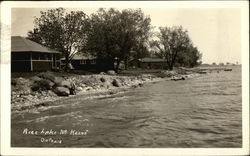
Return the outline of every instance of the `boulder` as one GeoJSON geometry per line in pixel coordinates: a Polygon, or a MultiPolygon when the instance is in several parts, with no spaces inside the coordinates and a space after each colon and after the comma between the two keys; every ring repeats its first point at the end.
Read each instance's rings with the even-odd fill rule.
{"type": "Polygon", "coordinates": [[[185,77],[183,76],[180,77],[174,76],[170,79],[175,81],[180,80],[185,80],[185,77]]]}
{"type": "Polygon", "coordinates": [[[103,77],[101,77],[100,80],[102,82],[106,82],[106,79],[103,77]]]}
{"type": "Polygon", "coordinates": [[[49,80],[53,82],[55,78],[55,77],[54,73],[50,72],[41,72],[43,73],[39,73],[37,76],[41,78],[49,80]]]}
{"type": "Polygon", "coordinates": [[[64,87],[71,89],[69,88],[72,88],[72,86],[71,82],[65,80],[61,81],[62,82],[58,85],[64,87]]]}
{"type": "Polygon", "coordinates": [[[36,79],[31,86],[31,88],[33,91],[42,90],[48,90],[52,89],[52,88],[54,85],[54,83],[49,80],[45,79],[36,79]]]}
{"type": "Polygon", "coordinates": [[[58,96],[69,96],[70,94],[70,90],[68,88],[62,87],[57,87],[53,90],[55,94],[56,93],[58,96]]]}
{"type": "Polygon", "coordinates": [[[161,78],[168,77],[176,76],[178,74],[174,71],[170,71],[164,70],[160,72],[158,76],[163,77],[161,78]]]}
{"type": "Polygon", "coordinates": [[[106,73],[105,72],[101,72],[98,74],[102,75],[106,75],[106,73]]]}
{"type": "Polygon", "coordinates": [[[71,88],[69,88],[71,96],[72,95],[76,95],[76,87],[74,82],[71,83],[71,88]]]}
{"type": "Polygon", "coordinates": [[[121,85],[119,81],[115,79],[112,81],[112,85],[116,87],[120,87],[121,85]]]}
{"type": "Polygon", "coordinates": [[[58,86],[61,84],[64,79],[61,77],[54,77],[53,82],[58,86]]]}
{"type": "Polygon", "coordinates": [[[143,84],[141,83],[138,84],[139,87],[143,87],[143,84]]]}
{"type": "Polygon", "coordinates": [[[113,70],[109,70],[108,69],[107,74],[111,75],[115,75],[117,73],[113,70]]]}
{"type": "Polygon", "coordinates": [[[81,87],[77,87],[76,90],[78,91],[82,91],[84,89],[81,87]]]}
{"type": "Polygon", "coordinates": [[[109,89],[109,87],[110,87],[108,83],[104,83],[99,87],[109,89]]]}
{"type": "Polygon", "coordinates": [[[31,82],[32,80],[33,82],[42,80],[43,79],[37,76],[34,76],[30,78],[31,82]]]}

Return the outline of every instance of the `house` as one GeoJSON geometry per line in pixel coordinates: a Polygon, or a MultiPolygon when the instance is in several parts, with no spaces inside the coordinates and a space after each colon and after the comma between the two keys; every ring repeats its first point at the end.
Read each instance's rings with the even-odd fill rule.
{"type": "MultiPolygon", "coordinates": [[[[97,59],[96,57],[90,56],[85,56],[78,54],[79,55],[74,55],[70,62],[72,69],[77,70],[95,71],[106,71],[112,69],[113,69],[113,64],[111,60],[107,59],[97,59]]],[[[65,58],[62,58],[61,61],[61,67],[62,69],[65,68],[65,58]]]]}
{"type": "Polygon", "coordinates": [[[150,69],[164,69],[166,66],[166,60],[160,58],[154,57],[147,57],[139,59],[134,59],[130,61],[129,62],[129,67],[131,68],[135,68],[150,69]]]}
{"type": "Polygon", "coordinates": [[[60,66],[60,53],[56,51],[50,49],[42,45],[30,40],[20,36],[12,36],[11,39],[11,71],[14,72],[26,72],[41,71],[45,71],[54,69],[58,69],[60,66]]]}

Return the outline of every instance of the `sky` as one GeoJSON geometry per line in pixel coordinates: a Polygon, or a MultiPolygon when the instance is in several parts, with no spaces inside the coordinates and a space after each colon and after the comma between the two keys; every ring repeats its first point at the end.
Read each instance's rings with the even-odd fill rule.
{"type": "MultiPolygon", "coordinates": [[[[233,63],[237,62],[241,63],[241,26],[241,15],[240,9],[234,8],[141,8],[145,15],[150,16],[151,20],[151,25],[156,27],[155,30],[157,30],[159,26],[175,26],[182,25],[184,29],[188,30],[188,33],[193,43],[199,50],[202,54],[202,62],[205,63],[209,63],[209,64],[214,62],[219,63],[223,62],[224,63],[228,62],[233,63]]],[[[49,8],[13,8],[11,12],[11,36],[27,36],[27,31],[34,29],[34,17],[40,17],[40,11],[45,11],[49,8]]],[[[84,12],[89,15],[92,13],[96,12],[97,8],[77,8],[73,9],[71,8],[66,11],[80,10],[84,12]]]]}

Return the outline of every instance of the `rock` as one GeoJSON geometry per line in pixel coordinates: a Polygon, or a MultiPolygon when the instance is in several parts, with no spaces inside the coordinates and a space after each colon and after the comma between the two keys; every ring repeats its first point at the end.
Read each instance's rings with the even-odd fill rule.
{"type": "Polygon", "coordinates": [[[109,89],[109,87],[110,87],[108,83],[104,83],[99,87],[109,89]]]}
{"type": "Polygon", "coordinates": [[[138,86],[141,87],[144,85],[141,83],[139,83],[138,86]]]}
{"type": "Polygon", "coordinates": [[[180,77],[174,76],[170,79],[175,81],[180,80],[185,80],[185,77],[184,76],[180,77]]]}
{"type": "Polygon", "coordinates": [[[100,80],[102,82],[106,82],[106,79],[103,77],[101,77],[100,80]]]}
{"type": "Polygon", "coordinates": [[[78,91],[82,91],[84,89],[81,87],[77,87],[77,88],[78,91]]]}
{"type": "Polygon", "coordinates": [[[32,91],[43,90],[48,90],[52,89],[52,88],[54,85],[54,83],[49,80],[45,79],[41,79],[39,80],[35,80],[31,86],[32,91]]]}
{"type": "Polygon", "coordinates": [[[65,87],[70,89],[72,87],[70,82],[65,80],[61,81],[61,83],[57,86],[60,86],[65,87]]]}
{"type": "Polygon", "coordinates": [[[34,82],[42,80],[43,79],[37,76],[34,76],[29,79],[34,82]]]}
{"type": "Polygon", "coordinates": [[[86,87],[86,91],[88,91],[94,88],[90,87],[86,87]]]}
{"type": "Polygon", "coordinates": [[[76,95],[76,90],[75,92],[76,88],[75,83],[73,82],[71,82],[71,88],[69,88],[71,96],[72,95],[76,95]]]}
{"type": "Polygon", "coordinates": [[[70,90],[68,88],[64,87],[57,87],[53,90],[55,94],[56,93],[58,96],[69,96],[70,92],[70,90]]]}
{"type": "Polygon", "coordinates": [[[11,85],[12,85],[16,86],[17,84],[17,79],[11,79],[11,85]]]}
{"type": "Polygon", "coordinates": [[[55,78],[55,75],[51,72],[41,72],[43,73],[39,73],[37,76],[41,78],[49,80],[53,82],[54,82],[55,78]]]}
{"type": "Polygon", "coordinates": [[[102,75],[106,75],[106,73],[105,72],[101,72],[98,74],[102,75]]]}
{"type": "Polygon", "coordinates": [[[84,84],[79,84],[79,86],[83,88],[87,86],[84,84]]]}
{"type": "Polygon", "coordinates": [[[177,75],[178,74],[174,71],[172,71],[164,70],[160,72],[159,76],[162,77],[169,77],[177,75]]]}
{"type": "Polygon", "coordinates": [[[76,94],[75,89],[76,91],[76,87],[74,83],[75,82],[71,82],[66,80],[61,81],[58,79],[59,80],[57,84],[56,82],[56,86],[59,87],[64,87],[69,89],[70,93],[70,94],[75,95],[76,94]]]}
{"type": "Polygon", "coordinates": [[[114,79],[112,82],[112,85],[116,87],[120,87],[121,85],[118,80],[114,79]]]}
{"type": "Polygon", "coordinates": [[[137,88],[139,86],[135,85],[130,86],[133,88],[137,88]]]}
{"type": "Polygon", "coordinates": [[[111,75],[115,75],[117,73],[113,70],[109,70],[108,69],[107,74],[111,75]]]}
{"type": "Polygon", "coordinates": [[[53,82],[58,86],[61,84],[64,79],[61,77],[54,77],[53,82]]]}

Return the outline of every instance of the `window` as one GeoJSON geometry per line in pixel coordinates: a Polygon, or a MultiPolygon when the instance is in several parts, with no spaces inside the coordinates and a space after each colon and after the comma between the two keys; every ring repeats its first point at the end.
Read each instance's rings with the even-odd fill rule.
{"type": "Polygon", "coordinates": [[[30,53],[23,53],[19,52],[21,53],[17,52],[15,53],[11,53],[11,56],[12,60],[30,60],[30,53]]]}
{"type": "Polygon", "coordinates": [[[40,60],[51,60],[51,54],[41,53],[40,56],[40,60]]]}
{"type": "Polygon", "coordinates": [[[87,64],[87,61],[85,60],[80,60],[80,64],[87,64]]]}
{"type": "Polygon", "coordinates": [[[94,59],[95,60],[91,60],[90,63],[92,64],[96,64],[96,60],[94,59]]]}
{"type": "Polygon", "coordinates": [[[39,60],[40,58],[40,57],[39,53],[32,53],[32,59],[35,60],[39,60]]]}

